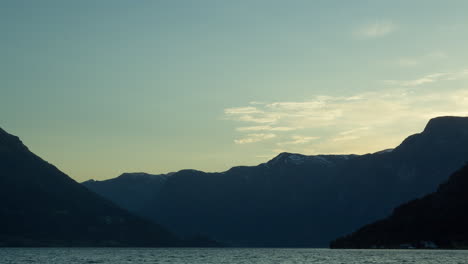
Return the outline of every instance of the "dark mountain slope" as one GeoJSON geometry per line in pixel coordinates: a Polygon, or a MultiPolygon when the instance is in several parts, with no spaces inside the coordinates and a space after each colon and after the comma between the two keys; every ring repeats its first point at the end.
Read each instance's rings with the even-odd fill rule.
{"type": "Polygon", "coordinates": [[[102,198],[74,181],[55,167],[32,153],[22,143],[18,138],[0,129],[0,246],[172,246],[182,244],[174,235],[157,225],[132,215],[126,211],[121,209],[108,200],[102,198]]]}
{"type": "Polygon", "coordinates": [[[116,178],[105,181],[98,181],[90,180],[86,182],[83,182],[83,185],[88,186],[95,192],[113,201],[117,204],[134,212],[141,212],[143,206],[148,202],[153,200],[166,180],[168,176],[166,175],[153,175],[145,173],[125,173],[116,178]]]}
{"type": "Polygon", "coordinates": [[[464,248],[468,248],[468,164],[452,175],[446,183],[440,185],[437,191],[422,198],[411,201],[396,208],[390,216],[384,219],[365,226],[353,234],[337,239],[331,243],[331,248],[398,248],[404,245],[406,247],[417,247],[464,248]]]}
{"type": "MultiPolygon", "coordinates": [[[[356,155],[328,155],[306,156],[298,154],[283,153],[266,163],[250,167],[236,167],[222,173],[207,173],[190,170],[185,170],[172,174],[166,178],[162,186],[154,184],[152,200],[134,201],[134,205],[126,208],[168,226],[180,234],[188,235],[200,232],[222,241],[241,246],[303,246],[326,247],[329,241],[363,225],[388,215],[395,206],[433,191],[452,173],[468,160],[468,118],[458,117],[439,117],[431,120],[422,133],[411,136],[395,149],[360,156],[356,155]]],[[[117,202],[125,197],[126,193],[116,191],[123,185],[123,181],[90,182],[84,183],[87,187],[117,202]],[[113,197],[107,196],[96,187],[98,183],[114,190],[113,197]]]]}

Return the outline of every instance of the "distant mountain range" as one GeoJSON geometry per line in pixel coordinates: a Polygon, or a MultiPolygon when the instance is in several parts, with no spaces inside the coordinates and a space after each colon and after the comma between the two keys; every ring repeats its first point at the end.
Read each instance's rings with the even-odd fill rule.
{"type": "Polygon", "coordinates": [[[390,216],[384,219],[365,226],[352,234],[338,239],[332,242],[330,246],[334,248],[447,248],[468,249],[468,163],[464,167],[452,175],[447,182],[440,185],[436,192],[432,193],[421,198],[410,201],[396,208],[390,216]]]}
{"type": "MultiPolygon", "coordinates": [[[[0,246],[152,246],[189,246],[196,245],[198,241],[182,241],[163,227],[130,213],[120,208],[110,201],[101,197],[73,180],[53,166],[32,153],[17,137],[9,134],[0,128],[0,246]]],[[[201,239],[199,245],[206,245],[209,241],[201,239]]]]}
{"type": "Polygon", "coordinates": [[[168,175],[133,174],[128,173],[112,180],[83,182],[84,186],[136,214],[164,225],[182,236],[203,234],[235,246],[300,246],[323,247],[328,246],[329,241],[389,214],[393,207],[431,192],[452,173],[468,161],[468,117],[439,117],[429,121],[423,132],[409,137],[394,149],[363,155],[325,155],[307,156],[298,154],[282,153],[266,163],[250,167],[235,167],[223,173],[208,173],[192,170],[184,170],[168,175]]]}

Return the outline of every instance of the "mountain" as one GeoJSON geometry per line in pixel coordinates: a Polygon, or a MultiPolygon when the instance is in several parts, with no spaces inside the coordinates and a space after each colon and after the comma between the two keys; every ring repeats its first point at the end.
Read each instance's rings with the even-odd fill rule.
{"type": "Polygon", "coordinates": [[[192,170],[183,170],[169,175],[141,176],[134,174],[131,182],[122,177],[105,181],[89,181],[82,184],[133,212],[168,226],[177,233],[184,236],[200,233],[235,246],[293,246],[326,247],[331,240],[387,215],[397,205],[431,192],[452,173],[468,160],[468,117],[439,117],[429,121],[423,132],[410,136],[394,149],[363,155],[320,155],[310,156],[288,153],[282,153],[273,159],[257,166],[240,166],[221,173],[208,173],[192,170]],[[148,182],[148,177],[153,177],[153,183],[148,182]]]}
{"type": "Polygon", "coordinates": [[[139,172],[141,173],[125,173],[116,178],[105,181],[98,181],[90,180],[83,183],[83,185],[92,187],[93,191],[120,205],[123,208],[127,208],[131,211],[139,211],[144,210],[143,206],[154,199],[155,194],[159,192],[169,175],[155,175],[139,172]]]}
{"type": "Polygon", "coordinates": [[[17,137],[9,134],[0,128],[0,246],[169,246],[186,245],[174,235],[158,225],[133,215],[91,191],[73,180],[53,166],[32,153],[17,137]]]}
{"type": "Polygon", "coordinates": [[[468,163],[464,167],[455,173],[444,183],[440,185],[436,192],[432,193],[421,198],[410,201],[396,208],[390,216],[384,219],[363,227],[353,234],[340,238],[332,242],[330,246],[333,248],[398,248],[402,247],[411,248],[468,248],[468,172],[468,163]]]}

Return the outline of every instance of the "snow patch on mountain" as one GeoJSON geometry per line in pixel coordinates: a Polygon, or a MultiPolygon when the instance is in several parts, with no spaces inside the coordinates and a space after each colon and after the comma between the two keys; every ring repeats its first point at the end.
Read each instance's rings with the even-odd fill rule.
{"type": "Polygon", "coordinates": [[[307,163],[312,163],[324,165],[329,166],[333,166],[336,161],[343,160],[347,160],[358,155],[315,155],[309,156],[300,154],[288,153],[285,152],[280,154],[276,157],[263,165],[268,166],[266,167],[275,166],[281,164],[288,164],[301,165],[307,163]]]}

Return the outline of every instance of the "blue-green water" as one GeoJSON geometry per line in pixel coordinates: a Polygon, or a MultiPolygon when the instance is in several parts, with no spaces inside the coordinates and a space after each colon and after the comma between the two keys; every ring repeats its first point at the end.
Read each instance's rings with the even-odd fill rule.
{"type": "Polygon", "coordinates": [[[168,263],[177,264],[185,263],[194,264],[229,264],[234,263],[238,264],[251,263],[261,264],[300,263],[362,264],[385,263],[452,264],[463,264],[468,263],[468,251],[416,250],[340,250],[318,249],[275,249],[229,248],[219,249],[197,248],[178,249],[170,248],[157,249],[141,248],[28,248],[0,248],[0,264],[9,264],[37,263],[46,264],[93,263],[115,264],[132,263],[159,263],[164,264],[168,263]]]}

